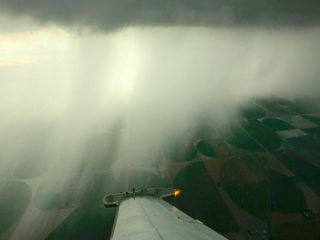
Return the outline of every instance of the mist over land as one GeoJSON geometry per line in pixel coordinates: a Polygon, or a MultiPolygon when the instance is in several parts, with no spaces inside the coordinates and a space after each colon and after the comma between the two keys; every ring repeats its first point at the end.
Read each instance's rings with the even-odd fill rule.
{"type": "MultiPolygon", "coordinates": [[[[24,32],[20,37],[15,33],[7,34],[8,42],[2,45],[8,53],[13,52],[12,61],[3,59],[1,96],[5,100],[1,102],[3,141],[6,144],[1,154],[10,154],[2,159],[14,158],[9,163],[19,162],[21,157],[18,153],[21,145],[21,151],[42,151],[46,159],[65,163],[79,160],[85,143],[92,134],[106,131],[120,121],[126,134],[121,141],[121,147],[133,144],[133,152],[136,147],[151,145],[156,149],[171,138],[182,134],[204,115],[215,120],[214,125],[224,127],[237,118],[237,107],[253,99],[271,95],[294,98],[294,94],[316,94],[319,89],[319,71],[317,67],[320,56],[317,50],[320,37],[318,28],[299,31],[287,29],[279,30],[189,28],[172,27],[174,28],[132,28],[109,35],[77,36],[59,29],[39,30],[33,33],[24,32]],[[16,49],[26,47],[28,57],[32,59],[30,63],[18,62],[26,56],[14,56],[16,49]],[[36,144],[42,144],[35,150],[24,145],[33,143],[33,134],[36,144]]],[[[149,147],[143,147],[141,151],[154,151],[149,147]]],[[[127,148],[120,151],[127,153],[127,148]]]]}
{"type": "MultiPolygon", "coordinates": [[[[33,161],[40,167],[34,170],[38,181],[54,182],[65,174],[83,171],[94,163],[94,157],[86,159],[95,144],[107,149],[108,155],[98,156],[105,159],[109,170],[115,178],[121,181],[123,171],[129,165],[162,164],[158,157],[168,145],[190,138],[190,133],[203,124],[224,131],[229,131],[230,126],[237,125],[241,117],[239,109],[257,99],[275,97],[294,100],[301,95],[315,97],[314,106],[319,103],[317,98],[320,91],[319,69],[320,55],[320,36],[318,3],[307,1],[300,3],[293,1],[280,3],[291,7],[286,10],[278,4],[265,1],[249,2],[228,1],[228,3],[205,1],[194,3],[190,1],[152,2],[137,3],[133,1],[120,2],[110,1],[69,1],[65,3],[57,1],[2,1],[0,5],[3,13],[0,34],[0,143],[0,186],[11,180],[15,170],[22,162],[33,161]]],[[[22,221],[14,236],[18,238],[23,232],[27,221],[22,221]]],[[[131,182],[116,189],[125,190],[135,182],[131,182]]],[[[105,181],[105,185],[117,184],[113,183],[105,181]]]]}

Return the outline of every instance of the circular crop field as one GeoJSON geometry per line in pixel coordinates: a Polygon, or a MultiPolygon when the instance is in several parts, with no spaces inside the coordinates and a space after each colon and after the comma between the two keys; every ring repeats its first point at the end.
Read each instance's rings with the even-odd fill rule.
{"type": "Polygon", "coordinates": [[[212,180],[206,168],[202,162],[197,162],[189,165],[180,171],[174,179],[174,186],[182,190],[180,195],[176,198],[172,199],[171,203],[192,217],[200,220],[210,227],[218,231],[227,233],[228,232],[232,232],[239,231],[239,228],[233,216],[221,197],[219,192],[212,180]]]}
{"type": "Polygon", "coordinates": [[[294,177],[289,177],[281,174],[271,170],[271,180],[270,184],[271,190],[272,205],[272,209],[284,213],[291,213],[298,212],[306,208],[305,203],[305,197],[303,192],[298,188],[294,177]]]}
{"type": "Polygon", "coordinates": [[[44,173],[46,169],[45,168],[44,163],[43,161],[35,160],[26,160],[21,163],[14,169],[13,174],[14,177],[20,179],[25,179],[39,176],[43,173],[44,173]]]}
{"type": "Polygon", "coordinates": [[[33,200],[34,204],[39,210],[46,211],[55,210],[63,208],[63,205],[60,192],[54,190],[50,184],[42,183],[39,187],[36,192],[33,200]]]}
{"type": "Polygon", "coordinates": [[[260,174],[263,170],[260,164],[252,164],[251,162],[245,163],[246,169],[243,166],[242,162],[236,159],[232,159],[226,162],[225,162],[221,169],[220,175],[221,179],[224,189],[232,200],[240,207],[247,211],[251,214],[265,221],[267,217],[267,182],[264,177],[262,178],[256,178],[254,182],[252,179],[258,173],[260,174]]]}
{"type": "Polygon", "coordinates": [[[196,157],[197,153],[197,151],[193,143],[186,144],[176,143],[171,145],[167,148],[166,154],[169,159],[174,161],[177,162],[183,162],[192,160],[196,157]]]}
{"type": "Polygon", "coordinates": [[[315,123],[316,125],[317,123],[320,127],[320,117],[319,116],[309,115],[304,115],[303,117],[315,123]]]}
{"type": "Polygon", "coordinates": [[[107,209],[101,206],[90,209],[83,208],[81,207],[77,209],[62,222],[46,239],[47,240],[75,239],[83,240],[92,239],[109,239],[111,236],[113,223],[115,218],[116,210],[115,208],[107,209]]]}
{"type": "Polygon", "coordinates": [[[293,127],[288,123],[280,119],[274,118],[267,118],[263,120],[263,124],[270,128],[271,129],[275,131],[286,130],[293,129],[293,127]]]}
{"type": "Polygon", "coordinates": [[[197,143],[197,148],[199,152],[208,157],[217,157],[217,155],[212,146],[207,140],[202,140],[197,143]]]}
{"type": "Polygon", "coordinates": [[[226,140],[231,144],[239,148],[249,151],[255,151],[259,152],[264,150],[250,137],[242,127],[238,126],[233,126],[235,127],[232,127],[226,140]]]}
{"type": "Polygon", "coordinates": [[[31,190],[27,184],[21,182],[15,181],[10,181],[3,185],[0,189],[0,236],[6,232],[10,227],[18,221],[25,211],[28,206],[30,202],[31,196],[32,195],[31,190]]]}
{"type": "Polygon", "coordinates": [[[250,104],[252,105],[248,105],[241,108],[241,112],[244,117],[244,118],[249,119],[256,119],[264,117],[266,114],[265,110],[261,107],[255,104],[250,104]]]}
{"type": "Polygon", "coordinates": [[[278,149],[281,146],[282,142],[279,136],[261,123],[253,120],[254,121],[249,121],[245,123],[244,124],[243,126],[250,136],[253,138],[262,145],[268,150],[270,151],[278,149]]]}
{"type": "Polygon", "coordinates": [[[263,220],[267,219],[268,206],[271,206],[271,210],[272,210],[284,213],[293,213],[298,212],[305,208],[305,198],[303,192],[298,188],[294,177],[289,177],[271,170],[269,176],[270,176],[269,181],[266,177],[264,160],[262,159],[253,164],[254,158],[246,159],[238,160],[229,160],[222,167],[220,172],[223,186],[230,198],[240,207],[247,211],[251,214],[263,220]],[[241,161],[243,162],[246,170],[244,170],[241,161]],[[258,173],[263,177],[256,177],[258,173]]]}
{"type": "Polygon", "coordinates": [[[194,138],[207,138],[211,136],[213,132],[212,128],[208,125],[207,124],[203,124],[201,125],[200,125],[192,129],[191,134],[194,138]]]}

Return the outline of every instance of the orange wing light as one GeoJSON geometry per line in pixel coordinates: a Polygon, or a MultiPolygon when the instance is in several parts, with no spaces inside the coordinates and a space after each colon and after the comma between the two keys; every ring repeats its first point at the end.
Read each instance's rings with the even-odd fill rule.
{"type": "Polygon", "coordinates": [[[175,198],[176,197],[181,193],[181,190],[179,189],[174,189],[174,190],[173,194],[175,198]]]}

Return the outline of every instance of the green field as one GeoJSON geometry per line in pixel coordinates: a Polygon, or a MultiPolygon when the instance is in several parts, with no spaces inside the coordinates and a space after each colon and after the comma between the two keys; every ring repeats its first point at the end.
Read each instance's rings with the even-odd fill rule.
{"type": "Polygon", "coordinates": [[[20,179],[25,179],[39,176],[44,173],[46,169],[45,166],[45,162],[41,160],[35,159],[37,160],[26,160],[21,163],[14,169],[13,174],[15,178],[20,179]]]}
{"type": "Polygon", "coordinates": [[[63,208],[63,205],[61,197],[61,192],[57,189],[56,189],[50,184],[44,183],[39,186],[39,187],[35,193],[33,200],[34,205],[40,210],[45,211],[55,210],[63,208]]]}
{"type": "Polygon", "coordinates": [[[197,143],[197,148],[199,152],[208,157],[217,157],[217,155],[214,150],[211,144],[206,140],[202,140],[197,143]]]}
{"type": "Polygon", "coordinates": [[[285,164],[296,176],[296,178],[310,186],[311,188],[320,194],[320,169],[311,164],[300,156],[300,155],[295,152],[289,151],[291,152],[284,152],[278,155],[277,158],[285,164]]]}
{"type": "Polygon", "coordinates": [[[314,98],[312,97],[304,96],[300,96],[296,98],[294,104],[294,110],[299,113],[302,114],[306,114],[319,113],[320,111],[319,104],[318,106],[319,99],[314,98]]]}
{"type": "Polygon", "coordinates": [[[252,137],[258,142],[262,145],[268,150],[270,151],[278,149],[281,146],[282,142],[278,135],[276,134],[271,130],[266,127],[261,123],[255,120],[251,120],[243,124],[243,126],[245,129],[250,135],[252,137]]]}
{"type": "Polygon", "coordinates": [[[200,124],[198,125],[191,130],[191,135],[195,138],[207,138],[211,136],[213,132],[212,128],[207,124],[200,124]]]}
{"type": "Polygon", "coordinates": [[[319,149],[319,144],[314,138],[309,135],[304,135],[306,136],[301,136],[287,139],[287,142],[291,145],[297,148],[297,150],[301,150],[299,149],[306,150],[315,150],[319,149]]]}
{"type": "Polygon", "coordinates": [[[271,170],[271,191],[272,209],[279,212],[286,213],[295,213],[300,211],[306,208],[305,203],[305,198],[304,194],[301,190],[297,188],[297,185],[295,177],[289,177],[285,176],[271,170]]]}
{"type": "Polygon", "coordinates": [[[229,133],[226,137],[226,141],[233,145],[242,149],[250,151],[254,151],[259,152],[264,150],[250,137],[242,127],[238,126],[233,126],[232,128],[231,126],[231,130],[229,133]]]}
{"type": "Polygon", "coordinates": [[[224,189],[232,200],[240,207],[244,209],[253,215],[263,220],[267,220],[267,182],[264,175],[265,169],[264,168],[264,160],[261,159],[256,162],[248,156],[244,158],[244,162],[247,169],[247,171],[241,171],[242,167],[241,162],[235,159],[231,159],[224,164],[221,170],[221,178],[224,189]],[[261,174],[262,172],[263,175],[259,177],[254,179],[256,181],[251,181],[251,177],[256,175],[257,173],[261,174]]]}
{"type": "Polygon", "coordinates": [[[311,136],[316,140],[319,145],[320,143],[320,127],[316,127],[312,128],[304,129],[303,131],[307,133],[311,136]]]}
{"type": "Polygon", "coordinates": [[[58,228],[53,231],[47,239],[105,239],[110,236],[115,215],[115,209],[106,209],[102,204],[102,200],[105,195],[108,194],[120,191],[118,186],[116,185],[116,181],[110,177],[104,174],[95,174],[92,178],[80,202],[81,206],[74,211],[58,228]]]}
{"type": "Polygon", "coordinates": [[[109,239],[111,233],[115,215],[117,209],[107,209],[101,206],[102,207],[94,207],[89,209],[83,208],[78,208],[60,225],[45,239],[50,240],[56,240],[69,239],[67,240],[75,239],[79,240],[98,239],[109,239]]]}
{"type": "Polygon", "coordinates": [[[220,195],[215,185],[212,181],[203,163],[199,162],[200,163],[195,163],[181,170],[174,180],[174,186],[180,188],[182,191],[181,195],[172,202],[177,207],[191,216],[198,219],[217,231],[226,233],[229,232],[234,232],[240,230],[230,211],[225,204],[220,195]]]}
{"type": "Polygon", "coordinates": [[[288,123],[280,119],[274,118],[267,118],[263,119],[263,124],[265,125],[274,131],[278,131],[285,130],[293,129],[293,127],[288,123]]]}
{"type": "Polygon", "coordinates": [[[0,197],[0,236],[6,232],[12,225],[16,223],[23,214],[28,206],[30,202],[31,198],[31,190],[27,184],[17,181],[10,181],[2,185],[0,189],[1,194],[0,197]]]}
{"type": "MultiPolygon", "coordinates": [[[[50,240],[87,239],[106,239],[110,236],[115,216],[116,209],[107,209],[102,206],[102,199],[107,194],[149,187],[179,187],[183,192],[176,198],[168,201],[176,207],[220,233],[233,233],[248,230],[241,229],[237,222],[248,220],[245,215],[238,214],[237,209],[226,203],[220,193],[227,194],[230,200],[249,214],[256,217],[265,223],[269,220],[270,212],[280,219],[278,225],[272,225],[276,240],[301,239],[302,233],[313,231],[320,224],[318,215],[313,219],[306,219],[296,214],[308,209],[306,201],[315,201],[297,186],[302,183],[307,185],[320,197],[320,126],[305,128],[299,129],[307,135],[295,137],[284,135],[280,138],[276,132],[294,129],[298,126],[307,127],[297,119],[295,124],[293,117],[300,116],[316,124],[320,125],[320,115],[313,114],[317,108],[307,100],[298,99],[291,101],[280,98],[271,98],[254,101],[236,111],[237,118],[232,120],[233,125],[229,125],[224,129],[218,129],[210,119],[199,116],[198,123],[192,122],[189,129],[178,139],[171,139],[159,146],[160,151],[152,152],[147,163],[143,159],[133,158],[123,164],[115,175],[111,170],[119,155],[120,145],[123,139],[121,121],[113,126],[110,131],[90,138],[79,153],[79,159],[74,167],[67,160],[64,164],[72,172],[60,172],[55,179],[46,175],[47,166],[33,149],[25,158],[9,164],[1,177],[0,188],[0,239],[17,224],[30,204],[44,215],[59,214],[58,210],[64,209],[75,210],[46,238],[50,240]],[[300,226],[306,230],[295,229],[290,236],[291,226],[300,226]],[[292,172],[294,176],[285,176],[290,174],[285,168],[292,172]],[[297,217],[291,222],[290,216],[297,217]],[[19,179],[14,182],[11,178],[19,179]],[[34,190],[32,196],[31,185],[34,190]]],[[[314,231],[307,239],[318,240],[319,231],[314,231]]],[[[253,221],[253,229],[257,226],[253,221]]]]}
{"type": "Polygon", "coordinates": [[[240,109],[240,111],[244,118],[249,119],[256,119],[264,117],[266,114],[265,110],[259,106],[255,104],[249,104],[251,105],[242,106],[240,109]]]}
{"type": "Polygon", "coordinates": [[[269,111],[277,115],[289,115],[293,113],[295,113],[295,108],[294,103],[286,100],[278,99],[270,98],[272,99],[259,99],[258,102],[260,104],[269,111]]]}
{"type": "Polygon", "coordinates": [[[239,206],[262,220],[267,220],[269,202],[270,200],[270,209],[284,213],[294,213],[305,209],[305,198],[303,192],[297,188],[297,183],[295,178],[285,176],[277,172],[271,171],[269,172],[270,180],[269,182],[267,178],[257,179],[256,181],[252,181],[252,175],[256,175],[258,171],[259,173],[267,174],[261,163],[253,164],[250,162],[246,164],[247,168],[250,171],[246,174],[238,174],[240,167],[236,161],[228,161],[223,167],[221,171],[223,187],[233,201],[239,206]],[[237,174],[237,176],[231,177],[229,176],[237,174]],[[268,189],[268,188],[270,188],[270,193],[268,189]]]}

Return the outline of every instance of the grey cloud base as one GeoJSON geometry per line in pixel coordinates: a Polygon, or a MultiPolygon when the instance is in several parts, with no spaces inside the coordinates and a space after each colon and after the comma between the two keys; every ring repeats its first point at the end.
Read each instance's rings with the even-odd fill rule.
{"type": "Polygon", "coordinates": [[[162,26],[185,26],[236,25],[254,25],[277,26],[304,26],[308,25],[312,26],[320,24],[320,2],[315,0],[215,0],[109,0],[4,0],[0,0],[0,11],[4,13],[31,17],[40,22],[52,22],[61,24],[81,26],[83,25],[108,31],[128,26],[151,26],[155,25],[162,26]]]}

